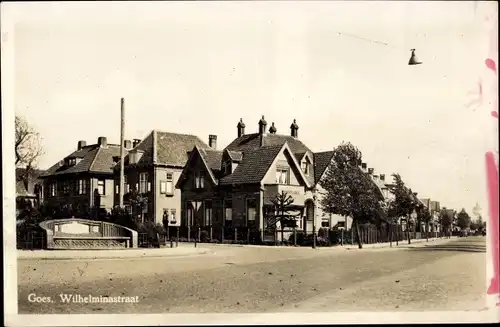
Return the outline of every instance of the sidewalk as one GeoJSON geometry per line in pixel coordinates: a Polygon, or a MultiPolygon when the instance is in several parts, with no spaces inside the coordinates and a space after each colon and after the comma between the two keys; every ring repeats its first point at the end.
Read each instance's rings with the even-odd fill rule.
{"type": "MultiPolygon", "coordinates": [[[[392,248],[406,248],[416,246],[423,246],[426,244],[433,245],[443,243],[458,238],[454,236],[450,238],[429,238],[429,242],[425,239],[412,239],[410,246],[407,240],[399,241],[399,245],[396,247],[396,241],[392,242],[392,248]]],[[[272,246],[264,245],[242,244],[226,244],[210,243],[209,246],[218,247],[240,247],[251,248],[292,249],[309,249],[313,246],[290,246],[278,245],[272,246]]],[[[345,244],[344,246],[338,245],[329,247],[321,246],[316,247],[316,249],[321,250],[355,250],[359,249],[357,244],[345,244]]],[[[382,248],[390,248],[390,242],[386,242],[384,243],[366,244],[362,244],[363,249],[382,248]]]]}
{"type": "MultiPolygon", "coordinates": [[[[434,245],[448,242],[457,238],[455,235],[450,238],[429,238],[428,243],[426,239],[412,239],[409,245],[407,240],[399,241],[397,246],[396,241],[392,242],[392,248],[404,248],[419,247],[427,245],[434,245]]],[[[389,242],[382,243],[368,244],[363,244],[363,249],[380,248],[389,248],[391,243],[389,242]]],[[[354,250],[359,249],[357,244],[352,245],[351,244],[341,247],[347,250],[354,250]]]]}
{"type": "Polygon", "coordinates": [[[19,260],[31,260],[35,259],[42,260],[68,260],[91,259],[120,259],[146,257],[182,257],[200,255],[213,253],[213,251],[206,248],[190,246],[183,246],[179,245],[179,247],[147,248],[112,250],[36,250],[32,251],[28,250],[17,250],[17,256],[19,260]]]}

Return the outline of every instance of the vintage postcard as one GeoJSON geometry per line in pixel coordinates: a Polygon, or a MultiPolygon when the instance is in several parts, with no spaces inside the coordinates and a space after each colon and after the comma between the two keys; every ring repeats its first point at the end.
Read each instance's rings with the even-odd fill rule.
{"type": "Polygon", "coordinates": [[[376,323],[498,322],[499,318],[498,205],[498,6],[496,2],[356,1],[143,1],[135,2],[2,2],[1,18],[4,281],[4,321],[7,326],[37,326],[376,323]]]}

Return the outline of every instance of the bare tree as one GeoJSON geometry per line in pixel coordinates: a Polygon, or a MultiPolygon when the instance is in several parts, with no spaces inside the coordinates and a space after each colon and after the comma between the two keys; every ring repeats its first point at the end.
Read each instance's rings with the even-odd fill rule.
{"type": "Polygon", "coordinates": [[[15,118],[15,162],[16,168],[23,168],[23,174],[17,177],[20,180],[24,180],[30,176],[37,166],[37,162],[40,156],[43,155],[43,151],[41,143],[41,138],[38,132],[32,127],[28,123],[24,118],[17,116],[15,118]]]}

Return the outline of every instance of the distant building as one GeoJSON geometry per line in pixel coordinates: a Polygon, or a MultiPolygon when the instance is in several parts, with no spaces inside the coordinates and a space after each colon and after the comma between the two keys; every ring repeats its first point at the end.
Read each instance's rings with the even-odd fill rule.
{"type": "MultiPolygon", "coordinates": [[[[44,202],[54,208],[59,208],[67,215],[83,216],[89,214],[95,215],[109,213],[113,207],[114,201],[114,186],[113,169],[120,157],[120,144],[109,144],[106,137],[100,136],[95,144],[87,145],[85,141],[78,141],[76,150],[51,167],[40,177],[44,180],[43,185],[44,202]]],[[[130,141],[125,141],[126,152],[130,147],[130,141]]]]}
{"type": "MultiPolygon", "coordinates": [[[[145,221],[151,221],[157,223],[162,223],[164,217],[168,217],[169,224],[173,226],[180,226],[181,198],[180,190],[175,189],[175,185],[186,163],[190,152],[195,146],[200,149],[209,149],[210,147],[197,136],[152,130],[143,140],[135,139],[131,149],[125,157],[124,164],[124,204],[128,211],[141,218],[145,221]],[[145,200],[143,207],[134,206],[134,198],[138,194],[145,200]]],[[[113,199],[115,205],[119,205],[119,189],[120,165],[118,161],[114,168],[114,194],[113,199]]],[[[217,138],[213,136],[209,136],[209,143],[215,146],[217,138]]]]}
{"type": "Polygon", "coordinates": [[[38,177],[45,172],[40,170],[34,169],[27,172],[25,168],[16,168],[16,214],[18,214],[20,210],[24,210],[27,206],[34,207],[39,207],[43,200],[43,186],[42,188],[43,181],[38,177]]]}
{"type": "Polygon", "coordinates": [[[429,198],[422,198],[424,199],[420,199],[420,200],[429,211],[431,215],[432,219],[429,225],[429,232],[440,232],[441,228],[439,220],[440,212],[441,212],[440,203],[439,201],[434,201],[429,198]]]}

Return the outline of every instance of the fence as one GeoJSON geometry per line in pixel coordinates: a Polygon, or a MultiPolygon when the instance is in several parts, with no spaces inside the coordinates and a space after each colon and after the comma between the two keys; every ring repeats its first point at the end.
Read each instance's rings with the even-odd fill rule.
{"type": "MultiPolygon", "coordinates": [[[[314,238],[312,233],[307,234],[300,230],[295,230],[287,229],[283,230],[277,229],[266,229],[262,230],[245,227],[235,228],[222,227],[218,226],[196,227],[189,228],[185,226],[179,227],[169,226],[163,234],[154,232],[148,233],[139,233],[139,247],[157,247],[162,245],[171,246],[175,243],[181,242],[204,243],[240,244],[269,245],[312,246],[315,238],[317,246],[332,246],[344,244],[357,244],[357,236],[355,230],[332,230],[325,228],[320,228],[314,238]]],[[[400,242],[407,241],[409,236],[410,240],[441,237],[446,236],[442,233],[432,232],[427,233],[423,232],[403,231],[400,226],[392,226],[392,228],[378,229],[373,226],[360,226],[359,231],[359,237],[362,244],[370,244],[390,242],[400,242]]]]}

